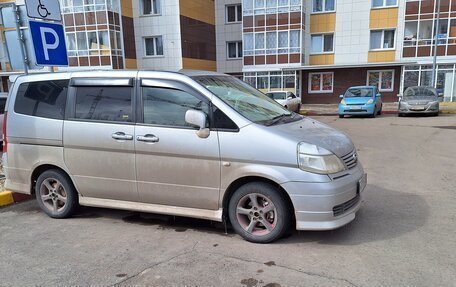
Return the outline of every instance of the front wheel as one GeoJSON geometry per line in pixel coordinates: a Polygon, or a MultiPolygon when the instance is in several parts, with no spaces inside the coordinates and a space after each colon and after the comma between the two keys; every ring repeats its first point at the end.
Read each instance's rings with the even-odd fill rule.
{"type": "Polygon", "coordinates": [[[76,191],[68,176],[59,170],[49,170],[42,173],[37,179],[35,187],[35,192],[38,203],[41,209],[49,216],[53,218],[66,218],[72,215],[78,207],[78,196],[76,191]]]}
{"type": "Polygon", "coordinates": [[[258,243],[268,243],[276,240],[282,237],[288,231],[291,216],[290,209],[283,197],[276,188],[269,184],[260,182],[252,182],[242,186],[234,193],[229,202],[228,211],[230,221],[234,230],[247,241],[258,243]]]}

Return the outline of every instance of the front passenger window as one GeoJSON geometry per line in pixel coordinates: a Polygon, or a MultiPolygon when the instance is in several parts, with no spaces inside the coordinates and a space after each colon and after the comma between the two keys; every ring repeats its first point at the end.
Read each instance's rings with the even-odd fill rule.
{"type": "Polygon", "coordinates": [[[185,114],[190,109],[203,111],[207,115],[209,112],[209,105],[205,102],[191,94],[181,90],[168,88],[152,87],[143,87],[144,115],[144,123],[148,124],[168,126],[179,127],[188,127],[192,126],[185,122],[185,114]]]}

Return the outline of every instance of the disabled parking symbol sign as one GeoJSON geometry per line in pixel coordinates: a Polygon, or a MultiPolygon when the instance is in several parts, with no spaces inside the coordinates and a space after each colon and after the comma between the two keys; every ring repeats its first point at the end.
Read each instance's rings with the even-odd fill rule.
{"type": "Polygon", "coordinates": [[[35,52],[37,65],[66,66],[68,65],[68,59],[65,40],[65,35],[63,25],[61,24],[39,21],[29,21],[29,26],[35,52]]]}

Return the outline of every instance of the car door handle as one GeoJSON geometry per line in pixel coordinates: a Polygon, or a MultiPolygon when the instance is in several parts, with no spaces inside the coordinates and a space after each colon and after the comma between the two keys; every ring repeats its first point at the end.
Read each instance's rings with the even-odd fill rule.
{"type": "Polygon", "coordinates": [[[123,132],[117,132],[113,134],[112,133],[112,138],[118,140],[131,140],[133,139],[133,135],[126,134],[123,132]]]}
{"type": "Polygon", "coordinates": [[[154,135],[150,134],[147,134],[143,136],[137,136],[137,140],[139,141],[151,143],[155,143],[159,142],[159,138],[154,135]]]}

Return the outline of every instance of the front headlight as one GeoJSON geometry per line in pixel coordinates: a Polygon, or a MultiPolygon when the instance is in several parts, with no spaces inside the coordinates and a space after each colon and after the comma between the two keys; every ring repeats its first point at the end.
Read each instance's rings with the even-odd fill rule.
{"type": "Polygon", "coordinates": [[[374,100],[373,102],[373,99],[369,99],[367,102],[367,104],[373,104],[374,100]]]}
{"type": "Polygon", "coordinates": [[[335,155],[331,152],[325,149],[309,143],[301,142],[298,146],[298,160],[299,168],[305,171],[321,174],[331,174],[343,171],[345,167],[341,160],[335,155]]]}
{"type": "Polygon", "coordinates": [[[346,103],[344,99],[342,99],[341,102],[342,105],[346,105],[346,103]]]}

